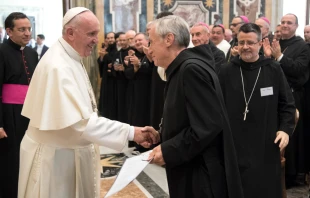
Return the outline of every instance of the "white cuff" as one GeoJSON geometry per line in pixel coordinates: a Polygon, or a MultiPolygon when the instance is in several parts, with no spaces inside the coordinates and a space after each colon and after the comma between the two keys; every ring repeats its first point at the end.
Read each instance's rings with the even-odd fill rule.
{"type": "Polygon", "coordinates": [[[120,151],[124,148],[128,140],[129,134],[131,130],[129,125],[127,124],[116,121],[113,121],[103,117],[99,117],[98,118],[97,113],[93,113],[87,123],[85,130],[82,134],[82,138],[86,139],[91,142],[93,142],[99,145],[105,146],[115,150],[120,151]]]}
{"type": "Polygon", "coordinates": [[[279,63],[283,57],[283,54],[281,54],[281,55],[277,60],[279,63]]]}
{"type": "Polygon", "coordinates": [[[134,139],[135,130],[133,126],[130,126],[130,130],[128,134],[128,139],[129,141],[133,141],[134,139]]]}

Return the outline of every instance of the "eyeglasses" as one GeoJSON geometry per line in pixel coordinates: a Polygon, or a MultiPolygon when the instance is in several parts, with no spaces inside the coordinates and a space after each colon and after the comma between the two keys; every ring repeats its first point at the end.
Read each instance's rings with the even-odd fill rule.
{"type": "Polygon", "coordinates": [[[17,32],[18,31],[22,33],[27,32],[25,31],[31,32],[32,30],[32,28],[30,27],[27,28],[25,27],[21,28],[17,28],[17,32]]]}
{"type": "Polygon", "coordinates": [[[252,47],[260,41],[255,42],[251,41],[244,42],[246,41],[239,41],[238,44],[238,46],[242,46],[247,45],[248,47],[252,47]]]}
{"type": "Polygon", "coordinates": [[[245,22],[240,22],[238,23],[231,23],[230,26],[236,27],[237,25],[242,24],[245,22]]]}

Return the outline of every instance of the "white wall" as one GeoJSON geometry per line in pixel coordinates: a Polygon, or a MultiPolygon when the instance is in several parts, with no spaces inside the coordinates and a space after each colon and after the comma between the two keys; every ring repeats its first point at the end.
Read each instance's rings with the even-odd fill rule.
{"type": "Polygon", "coordinates": [[[5,18],[9,13],[19,11],[17,12],[22,12],[28,15],[36,17],[36,34],[44,34],[46,39],[45,40],[45,45],[50,46],[61,36],[62,26],[62,19],[63,15],[62,10],[62,0],[0,0],[0,26],[4,26],[4,22],[5,18]]]}
{"type": "Polygon", "coordinates": [[[298,28],[296,32],[296,34],[302,37],[304,37],[304,29],[306,21],[306,6],[307,0],[283,0],[283,15],[288,14],[286,13],[291,13],[295,14],[298,18],[299,27],[298,28]]]}

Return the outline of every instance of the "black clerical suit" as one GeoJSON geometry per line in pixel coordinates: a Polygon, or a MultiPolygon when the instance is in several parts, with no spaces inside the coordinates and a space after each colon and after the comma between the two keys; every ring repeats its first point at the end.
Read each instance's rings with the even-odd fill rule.
{"type": "Polygon", "coordinates": [[[162,141],[161,147],[163,156],[166,163],[166,171],[168,182],[170,197],[173,198],[224,198],[228,197],[233,198],[243,198],[241,184],[232,137],[218,79],[214,67],[214,59],[209,45],[201,45],[196,47],[183,50],[173,61],[166,70],[167,80],[167,84],[165,90],[165,101],[163,115],[163,122],[161,131],[162,141]]]}
{"type": "MultiPolygon", "coordinates": [[[[17,192],[19,168],[19,160],[20,144],[23,137],[28,126],[29,120],[21,115],[23,104],[7,103],[3,101],[3,87],[6,85],[11,85],[15,86],[22,85],[29,85],[33,73],[38,62],[38,55],[36,51],[28,47],[23,48],[19,45],[15,43],[9,38],[7,41],[0,46],[0,100],[1,98],[0,107],[0,127],[3,127],[8,137],[0,139],[0,195],[2,192],[2,197],[7,198],[17,198],[17,192]]],[[[10,92],[15,92],[17,91],[14,87],[10,92]]]]}
{"type": "Polygon", "coordinates": [[[290,135],[292,134],[294,127],[294,120],[295,110],[294,99],[279,63],[271,59],[264,59],[262,55],[260,59],[253,63],[247,63],[241,60],[238,56],[233,58],[229,64],[222,66],[219,76],[230,122],[232,132],[237,153],[238,162],[244,191],[245,198],[282,198],[280,153],[279,144],[274,143],[277,131],[283,131],[290,135]],[[248,110],[246,117],[244,121],[245,103],[243,88],[243,83],[245,92],[246,100],[249,101],[248,110]],[[250,102],[249,100],[257,78],[257,83],[254,89],[250,102]],[[244,81],[242,84],[241,70],[244,81]],[[262,69],[258,75],[260,67],[262,69]]]}

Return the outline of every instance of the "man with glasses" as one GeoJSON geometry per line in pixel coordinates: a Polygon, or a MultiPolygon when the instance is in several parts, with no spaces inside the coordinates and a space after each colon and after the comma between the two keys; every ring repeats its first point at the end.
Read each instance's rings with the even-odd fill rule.
{"type": "Polygon", "coordinates": [[[38,61],[38,54],[32,49],[26,46],[31,38],[31,23],[25,14],[18,12],[13,12],[5,19],[5,27],[6,31],[9,36],[8,40],[0,46],[0,119],[0,170],[2,170],[0,176],[0,197],[8,197],[17,198],[19,162],[19,156],[20,144],[27,128],[29,122],[28,118],[21,116],[21,113],[25,98],[31,78],[38,61]]]}
{"type": "Polygon", "coordinates": [[[230,59],[238,55],[238,42],[237,35],[239,31],[239,28],[244,24],[249,22],[248,18],[245,16],[235,16],[230,24],[230,28],[232,32],[232,36],[233,38],[231,42],[230,43],[231,47],[229,51],[228,49],[228,55],[227,53],[226,58],[227,62],[230,62],[230,59]]]}
{"type": "Polygon", "coordinates": [[[239,55],[221,68],[219,76],[220,81],[233,135],[245,198],[282,198],[281,177],[280,150],[282,150],[289,144],[289,137],[292,133],[294,128],[294,118],[295,112],[294,99],[284,74],[279,64],[273,59],[258,55],[262,44],[262,37],[260,27],[252,23],[241,25],[238,35],[238,47],[239,55]]]}

